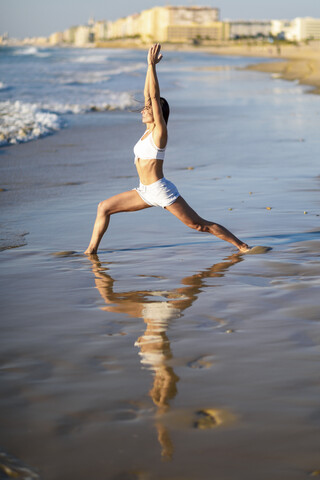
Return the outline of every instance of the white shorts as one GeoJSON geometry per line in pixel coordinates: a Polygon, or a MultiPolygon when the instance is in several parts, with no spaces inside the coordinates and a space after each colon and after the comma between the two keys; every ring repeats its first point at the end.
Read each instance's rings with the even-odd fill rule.
{"type": "Polygon", "coordinates": [[[170,205],[175,202],[180,195],[175,185],[163,177],[159,180],[149,185],[145,185],[140,182],[139,188],[134,188],[140,196],[148,205],[153,206],[159,206],[164,208],[170,205]]]}

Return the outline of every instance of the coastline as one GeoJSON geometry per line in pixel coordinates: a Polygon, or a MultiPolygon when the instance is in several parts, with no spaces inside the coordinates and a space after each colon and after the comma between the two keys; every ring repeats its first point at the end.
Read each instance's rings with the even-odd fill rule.
{"type": "MultiPolygon", "coordinates": [[[[251,57],[262,57],[275,60],[275,62],[265,62],[248,65],[245,69],[269,74],[281,79],[289,81],[296,81],[300,84],[312,87],[307,93],[320,94],[320,41],[316,41],[312,42],[307,45],[279,44],[266,44],[248,41],[247,43],[237,43],[227,42],[214,45],[202,43],[201,45],[174,43],[163,43],[163,50],[191,52],[205,52],[213,55],[251,57]]],[[[99,49],[103,48],[118,49],[147,50],[148,46],[137,39],[126,39],[112,40],[87,44],[76,48],[86,48],[99,49]]],[[[19,42],[15,46],[25,46],[46,47],[49,45],[40,43],[39,44],[19,42]]],[[[76,46],[70,44],[56,45],[61,48],[71,48],[76,46]]]]}
{"type": "MultiPolygon", "coordinates": [[[[320,42],[315,42],[311,45],[283,45],[279,46],[270,44],[263,44],[257,45],[249,44],[223,44],[215,46],[209,45],[203,45],[195,46],[188,44],[163,44],[164,50],[190,51],[206,52],[213,55],[233,56],[252,57],[263,57],[271,59],[275,59],[275,62],[259,63],[246,66],[246,70],[258,71],[263,73],[267,73],[276,77],[289,81],[298,81],[300,84],[313,87],[308,93],[316,94],[320,94],[320,42]]],[[[121,40],[117,41],[103,42],[96,44],[96,48],[115,48],[146,49],[147,47],[139,42],[132,40],[127,41],[121,40]]]]}
{"type": "Polygon", "coordinates": [[[314,87],[306,93],[320,94],[320,44],[319,42],[313,46],[298,46],[290,45],[281,47],[261,45],[248,45],[212,47],[201,47],[198,49],[216,55],[252,57],[263,57],[276,60],[273,62],[265,62],[248,65],[245,69],[269,74],[287,81],[297,81],[299,84],[314,87]]]}
{"type": "Polygon", "coordinates": [[[217,55],[223,55],[251,57],[263,57],[276,60],[273,62],[266,62],[248,65],[245,69],[269,74],[287,81],[297,81],[299,84],[314,87],[306,93],[320,94],[320,42],[314,46],[281,46],[281,47],[261,45],[249,45],[213,47],[202,50],[217,55]]]}

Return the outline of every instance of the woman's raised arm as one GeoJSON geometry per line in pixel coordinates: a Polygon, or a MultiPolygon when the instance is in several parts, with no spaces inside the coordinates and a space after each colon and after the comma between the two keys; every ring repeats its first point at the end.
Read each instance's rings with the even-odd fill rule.
{"type": "Polygon", "coordinates": [[[163,55],[159,53],[161,48],[160,44],[156,44],[151,47],[150,48],[148,52],[147,61],[148,66],[147,71],[145,83],[144,90],[145,105],[149,105],[151,101],[150,94],[150,75],[149,64],[150,66],[153,62],[157,63],[161,60],[162,56],[163,55]],[[157,58],[153,58],[155,53],[157,58]]]}
{"type": "MultiPolygon", "coordinates": [[[[160,91],[159,84],[156,71],[156,64],[160,62],[163,57],[160,51],[161,47],[160,44],[155,44],[149,49],[148,58],[148,71],[147,76],[149,87],[149,93],[155,125],[155,133],[159,140],[159,144],[166,143],[166,138],[167,130],[166,123],[163,116],[162,109],[160,101],[160,91]]],[[[161,149],[163,147],[160,145],[161,149]]]]}

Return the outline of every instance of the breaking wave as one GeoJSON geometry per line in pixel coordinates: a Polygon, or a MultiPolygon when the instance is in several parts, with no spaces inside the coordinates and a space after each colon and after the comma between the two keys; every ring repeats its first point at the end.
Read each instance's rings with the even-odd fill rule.
{"type": "Polygon", "coordinates": [[[105,92],[104,99],[93,104],[61,103],[28,103],[20,101],[11,102],[9,101],[0,102],[0,146],[8,145],[30,141],[53,133],[61,129],[65,124],[63,117],[64,114],[83,114],[91,112],[99,112],[117,110],[124,110],[134,105],[131,95],[127,92],[122,92],[118,93],[112,92],[105,92]]]}

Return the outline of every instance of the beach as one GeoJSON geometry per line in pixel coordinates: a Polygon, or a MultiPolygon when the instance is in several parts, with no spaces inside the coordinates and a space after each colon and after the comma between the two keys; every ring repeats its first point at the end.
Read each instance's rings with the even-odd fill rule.
{"type": "Polygon", "coordinates": [[[307,93],[320,94],[320,43],[315,41],[310,45],[280,45],[275,44],[263,45],[255,44],[250,42],[246,45],[242,44],[238,45],[226,45],[214,48],[210,47],[204,48],[203,51],[207,51],[215,55],[223,55],[253,57],[262,57],[277,60],[272,62],[255,63],[246,67],[247,69],[269,74],[274,78],[278,78],[290,81],[294,81],[300,84],[310,87],[307,93]]]}
{"type": "MultiPolygon", "coordinates": [[[[34,97],[25,85],[19,101],[28,106],[32,121],[40,122],[37,113],[45,113],[57,128],[38,135],[33,126],[27,132],[31,140],[3,145],[0,150],[1,182],[1,306],[0,368],[1,376],[0,467],[4,478],[55,480],[130,480],[257,480],[300,480],[319,475],[319,354],[320,350],[319,299],[320,212],[319,207],[319,134],[320,96],[306,94],[308,87],[245,69],[250,63],[270,65],[270,58],[215,55],[207,52],[164,52],[164,61],[158,68],[161,92],[170,103],[169,140],[164,167],[166,177],[176,184],[181,194],[200,215],[223,225],[250,245],[272,247],[266,254],[238,255],[234,247],[214,237],[187,228],[165,210],[157,208],[114,216],[97,256],[84,256],[99,201],[137,186],[132,147],[144,131],[138,110],[139,88],[143,89],[145,53],[120,50],[117,54],[101,49],[93,52],[33,52],[35,68],[52,71],[67,82],[34,97]],[[73,54],[79,59],[72,71],[69,64],[73,54]],[[103,56],[108,73],[100,65],[103,56]],[[86,83],[79,83],[85,71],[86,83]]],[[[12,80],[0,77],[7,86],[12,80]]]]}

